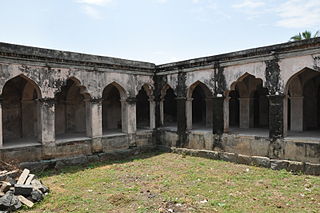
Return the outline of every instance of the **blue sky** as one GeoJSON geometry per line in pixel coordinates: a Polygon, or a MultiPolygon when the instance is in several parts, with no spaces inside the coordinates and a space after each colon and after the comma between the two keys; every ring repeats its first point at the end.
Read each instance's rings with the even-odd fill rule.
{"type": "Polygon", "coordinates": [[[158,64],[211,55],[284,42],[288,41],[291,36],[307,29],[314,32],[320,29],[320,0],[190,0],[27,0],[0,0],[0,15],[1,25],[0,41],[41,47],[80,52],[152,62],[158,64]]]}

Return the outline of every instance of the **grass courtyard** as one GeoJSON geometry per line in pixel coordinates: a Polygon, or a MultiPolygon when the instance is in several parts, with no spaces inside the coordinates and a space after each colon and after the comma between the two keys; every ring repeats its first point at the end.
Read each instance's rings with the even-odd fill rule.
{"type": "Polygon", "coordinates": [[[39,204],[32,209],[25,209],[19,212],[64,212],[147,212],[320,212],[320,177],[301,175],[294,175],[285,171],[278,171],[200,158],[169,153],[154,153],[141,155],[128,160],[91,164],[85,167],[71,167],[58,171],[50,171],[40,174],[41,180],[51,189],[51,193],[39,204]]]}

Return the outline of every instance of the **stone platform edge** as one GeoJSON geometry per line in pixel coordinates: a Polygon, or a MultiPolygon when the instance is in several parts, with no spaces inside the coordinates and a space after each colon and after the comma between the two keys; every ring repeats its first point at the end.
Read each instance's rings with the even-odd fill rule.
{"type": "Polygon", "coordinates": [[[257,156],[251,156],[233,153],[216,151],[204,150],[189,149],[185,148],[167,147],[159,147],[160,150],[166,151],[170,151],[173,153],[192,156],[196,157],[200,157],[209,159],[218,160],[235,163],[253,166],[268,168],[275,170],[280,170],[284,169],[295,174],[302,174],[320,176],[320,164],[317,164],[305,162],[292,161],[288,160],[272,159],[267,157],[257,156]]]}
{"type": "Polygon", "coordinates": [[[157,152],[159,149],[155,146],[150,146],[146,145],[146,146],[135,147],[127,149],[122,149],[105,152],[96,153],[88,155],[82,155],[71,157],[59,158],[47,160],[34,161],[30,162],[22,162],[18,165],[21,170],[26,168],[34,172],[39,172],[52,169],[56,169],[58,170],[68,166],[82,166],[87,165],[91,163],[95,163],[109,161],[125,160],[144,153],[148,153],[157,152]]]}

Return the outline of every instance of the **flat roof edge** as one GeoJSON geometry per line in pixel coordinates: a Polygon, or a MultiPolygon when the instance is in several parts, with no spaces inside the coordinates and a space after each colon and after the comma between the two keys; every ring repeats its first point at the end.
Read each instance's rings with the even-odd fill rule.
{"type": "Polygon", "coordinates": [[[138,61],[97,55],[89,54],[58,50],[43,48],[21,45],[0,42],[0,57],[3,56],[12,57],[17,59],[22,58],[42,61],[47,62],[63,63],[68,62],[77,64],[78,63],[85,63],[95,65],[93,64],[109,65],[115,68],[129,68],[151,70],[155,69],[155,64],[147,62],[138,61]]]}
{"type": "Polygon", "coordinates": [[[286,51],[304,49],[320,47],[320,37],[309,39],[300,41],[288,42],[273,45],[265,46],[232,52],[215,55],[191,59],[175,62],[165,64],[157,65],[157,72],[172,70],[187,68],[201,66],[210,64],[221,61],[226,61],[234,59],[244,59],[248,57],[263,55],[274,54],[280,53],[286,51]]]}

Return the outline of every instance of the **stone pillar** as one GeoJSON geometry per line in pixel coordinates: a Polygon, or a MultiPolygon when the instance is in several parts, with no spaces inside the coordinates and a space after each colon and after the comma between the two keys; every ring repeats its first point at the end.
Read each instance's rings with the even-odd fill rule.
{"type": "Polygon", "coordinates": [[[253,103],[253,98],[249,98],[248,97],[244,98],[239,98],[240,110],[240,128],[250,128],[254,127],[254,120],[253,103]]]}
{"type": "Polygon", "coordinates": [[[156,125],[156,112],[155,114],[156,107],[156,103],[154,99],[154,97],[150,97],[152,98],[149,98],[150,110],[150,129],[155,129],[156,125]]]}
{"type": "Polygon", "coordinates": [[[95,138],[102,137],[102,99],[92,99],[90,100],[86,100],[86,134],[88,137],[95,138]]]}
{"type": "Polygon", "coordinates": [[[224,109],[224,132],[229,132],[229,100],[232,98],[228,97],[225,97],[224,100],[224,107],[223,105],[224,109]]]}
{"type": "Polygon", "coordinates": [[[193,98],[187,98],[186,101],[186,128],[187,130],[191,130],[192,128],[192,121],[193,123],[192,118],[193,114],[192,111],[193,113],[192,108],[192,104],[193,98]]]}
{"type": "Polygon", "coordinates": [[[136,132],[136,99],[132,97],[130,97],[126,99],[121,99],[122,123],[122,131],[125,133],[131,134],[136,132]]]}
{"type": "Polygon", "coordinates": [[[284,95],[270,95],[268,96],[269,100],[269,138],[275,140],[273,139],[283,138],[284,136],[284,122],[283,115],[284,95]]]}
{"type": "Polygon", "coordinates": [[[224,128],[224,97],[214,97],[213,100],[213,121],[213,134],[219,134],[219,135],[223,134],[224,128]]]}
{"type": "Polygon", "coordinates": [[[187,98],[185,97],[178,97],[176,98],[177,102],[177,132],[179,136],[179,139],[176,146],[179,147],[183,147],[186,140],[187,119],[186,116],[186,102],[187,98]]]}
{"type": "Polygon", "coordinates": [[[161,117],[162,111],[161,113],[161,108],[164,108],[162,107],[164,106],[161,107],[161,100],[159,96],[155,95],[154,99],[155,103],[155,128],[158,128],[163,125],[162,122],[161,117]]]}
{"type": "Polygon", "coordinates": [[[213,108],[213,99],[211,98],[207,98],[205,99],[206,103],[206,127],[212,127],[213,119],[212,121],[213,116],[212,112],[213,108]]]}
{"type": "Polygon", "coordinates": [[[288,132],[288,97],[287,94],[284,98],[283,103],[283,117],[284,133],[284,137],[286,137],[288,132]]]}
{"type": "Polygon", "coordinates": [[[160,107],[160,126],[163,126],[164,124],[164,99],[160,99],[159,103],[160,107]]]}
{"type": "Polygon", "coordinates": [[[127,133],[128,132],[127,117],[127,104],[126,99],[122,98],[120,99],[121,103],[121,121],[122,131],[123,133],[127,133]]]}
{"type": "Polygon", "coordinates": [[[2,121],[3,123],[2,114],[2,106],[3,100],[1,96],[0,98],[0,148],[3,147],[3,128],[2,121]]]}
{"type": "Polygon", "coordinates": [[[38,138],[41,143],[47,145],[55,142],[55,101],[52,97],[48,99],[39,99],[38,103],[39,107],[38,106],[39,111],[38,130],[38,138]]]}
{"type": "Polygon", "coordinates": [[[291,105],[291,120],[290,130],[295,131],[303,131],[303,97],[290,97],[291,105]]]}

